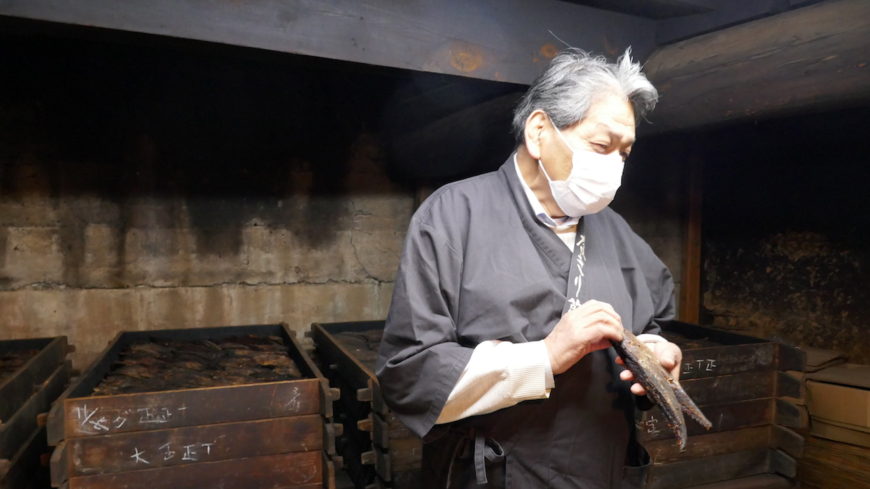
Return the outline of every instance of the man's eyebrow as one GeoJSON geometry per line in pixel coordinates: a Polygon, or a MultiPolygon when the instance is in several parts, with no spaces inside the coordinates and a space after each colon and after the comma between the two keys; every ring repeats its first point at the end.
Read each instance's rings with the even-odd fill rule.
{"type": "MultiPolygon", "coordinates": [[[[617,137],[620,141],[626,138],[625,132],[618,129],[604,122],[597,122],[596,129],[601,128],[611,135],[617,137]]],[[[628,144],[630,145],[634,143],[636,139],[632,138],[627,140],[628,144]]]]}

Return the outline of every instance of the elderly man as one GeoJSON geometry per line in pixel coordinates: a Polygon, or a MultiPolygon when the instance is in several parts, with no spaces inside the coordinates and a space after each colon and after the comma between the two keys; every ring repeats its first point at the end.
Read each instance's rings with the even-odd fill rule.
{"type": "Polygon", "coordinates": [[[634,439],[633,409],[650,407],[642,387],[618,363],[609,341],[620,341],[626,327],[651,346],[667,369],[677,376],[681,351],[655,334],[675,315],[671,273],[617,213],[607,208],[620,184],[624,163],[634,143],[636,122],[656,104],[657,92],[627,53],[614,64],[575,49],[559,53],[519,102],[512,125],[519,146],[498,171],[445,186],[433,194],[414,215],[407,235],[376,370],[387,402],[400,420],[424,440],[423,480],[431,487],[596,488],[641,488],[647,455],[634,439]]]}

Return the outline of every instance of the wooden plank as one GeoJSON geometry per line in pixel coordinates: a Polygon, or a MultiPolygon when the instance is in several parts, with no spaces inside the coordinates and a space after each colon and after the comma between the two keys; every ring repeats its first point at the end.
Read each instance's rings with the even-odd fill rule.
{"type": "Polygon", "coordinates": [[[780,343],[777,343],[777,364],[776,369],[783,371],[805,371],[807,367],[807,353],[796,347],[780,343]]]}
{"type": "Polygon", "coordinates": [[[323,476],[323,489],[336,489],[337,485],[336,480],[336,469],[335,465],[325,452],[322,452],[323,476]]]}
{"type": "Polygon", "coordinates": [[[74,380],[52,405],[47,422],[47,435],[49,445],[55,446],[65,438],[65,426],[64,405],[66,398],[88,395],[111,368],[111,363],[116,357],[122,346],[121,340],[123,333],[117,333],[115,337],[109,341],[107,346],[85,371],[74,380]]]}
{"type": "Polygon", "coordinates": [[[70,451],[69,472],[71,477],[76,477],[180,465],[202,462],[208,462],[314,450],[321,450],[323,446],[323,419],[319,414],[293,417],[160,430],[75,438],[66,441],[70,451]]]}
{"type": "MultiPolygon", "coordinates": [[[[379,407],[377,412],[387,413],[387,409],[380,392],[375,373],[356,358],[342,345],[333,337],[331,332],[358,331],[365,331],[371,329],[383,329],[384,321],[371,321],[367,322],[322,324],[312,324],[313,339],[318,348],[318,352],[324,365],[329,365],[331,370],[337,373],[348,383],[348,388],[356,390],[365,389],[371,389],[372,400],[370,405],[379,407]]],[[[362,400],[358,396],[354,395],[354,399],[362,400]]],[[[348,400],[347,394],[343,394],[344,399],[348,400]]]]}
{"type": "Polygon", "coordinates": [[[865,488],[870,477],[870,449],[849,444],[826,440],[813,436],[807,436],[806,454],[800,461],[797,478],[800,482],[802,488],[813,489],[846,489],[865,488]]]}
{"type": "Polygon", "coordinates": [[[92,0],[88,2],[70,2],[62,0],[8,0],[0,4],[1,15],[191,39],[377,65],[525,84],[530,84],[540,72],[545,62],[562,44],[550,31],[569,44],[614,57],[630,46],[641,60],[654,49],[655,21],[562,2],[539,2],[532,0],[421,0],[411,3],[399,0],[378,0],[358,2],[352,0],[276,2],[267,0],[247,0],[241,4],[218,0],[185,1],[169,0],[150,0],[147,4],[134,0],[92,0]]]}
{"type": "Polygon", "coordinates": [[[683,366],[680,373],[680,381],[709,377],[774,370],[776,358],[776,343],[759,343],[758,344],[726,346],[688,350],[683,351],[683,366]]]}
{"type": "Polygon", "coordinates": [[[46,432],[44,428],[37,428],[30,434],[10,462],[8,471],[0,480],[0,489],[19,489],[29,487],[33,483],[45,478],[38,472],[45,469],[41,467],[41,455],[48,451],[46,440],[46,432]]]}
{"type": "Polygon", "coordinates": [[[114,489],[120,487],[127,489],[153,489],[158,480],[161,487],[170,487],[174,489],[197,489],[205,487],[219,487],[226,489],[281,488],[302,487],[307,488],[322,487],[323,469],[323,454],[319,451],[309,451],[249,458],[181,465],[83,477],[74,477],[69,480],[70,489],[114,489]]]}
{"type": "Polygon", "coordinates": [[[700,15],[683,16],[660,21],[657,26],[656,37],[657,43],[661,45],[667,44],[750,21],[780,12],[783,6],[780,0],[730,0],[719,4],[719,8],[700,15]]]}
{"type": "Polygon", "coordinates": [[[701,304],[700,300],[701,280],[701,249],[703,197],[703,169],[704,161],[698,148],[692,146],[687,163],[688,167],[686,213],[686,220],[684,230],[683,261],[682,265],[680,289],[679,319],[684,322],[699,323],[701,304]]]}
{"type": "Polygon", "coordinates": [[[336,389],[331,389],[328,381],[299,343],[296,338],[296,334],[289,327],[286,323],[281,323],[284,339],[290,342],[288,353],[305,376],[317,379],[320,384],[320,391],[321,413],[325,418],[333,418],[332,403],[340,398],[340,392],[336,389]]]}
{"type": "Polygon", "coordinates": [[[67,337],[59,337],[52,339],[26,340],[18,340],[6,341],[3,350],[15,349],[19,350],[40,349],[39,353],[29,360],[12,376],[0,384],[0,410],[0,423],[8,421],[14,414],[34,394],[34,385],[40,385],[48,379],[59,365],[63,364],[67,351],[67,337]]]}
{"type": "MultiPolygon", "coordinates": [[[[688,444],[693,444],[693,435],[698,435],[758,426],[764,426],[772,424],[774,419],[774,403],[772,399],[758,399],[754,400],[715,405],[701,406],[700,408],[711,422],[712,426],[710,430],[706,430],[694,420],[686,417],[686,424],[689,437],[688,444]]],[[[647,411],[639,413],[637,422],[638,440],[642,443],[658,440],[675,438],[673,432],[666,424],[658,406],[647,411]]]]}
{"type": "Polygon", "coordinates": [[[806,353],[806,358],[807,370],[825,366],[830,366],[836,362],[843,363],[847,360],[843,351],[824,349],[812,347],[801,347],[801,350],[806,353]]]}
{"type": "Polygon", "coordinates": [[[775,472],[791,478],[795,477],[797,472],[797,464],[796,460],[783,452],[779,450],[771,450],[770,457],[771,455],[771,470],[775,472]]]}
{"type": "Polygon", "coordinates": [[[362,390],[358,390],[351,387],[345,379],[336,373],[332,373],[331,385],[336,388],[341,392],[341,400],[337,403],[342,405],[344,409],[343,412],[355,420],[361,420],[366,419],[371,412],[371,401],[366,401],[358,395],[362,390]]]}
{"type": "Polygon", "coordinates": [[[377,413],[386,414],[390,412],[388,407],[384,399],[379,383],[375,381],[371,381],[371,386],[373,393],[372,410],[377,413]]]}
{"type": "Polygon", "coordinates": [[[750,120],[816,109],[861,104],[870,99],[870,68],[866,54],[870,48],[870,3],[865,0],[832,0],[679,42],[662,48],[652,55],[645,66],[648,76],[659,89],[661,96],[660,103],[648,117],[652,124],[644,127],[648,132],[661,132],[720,123],[750,120]]]}
{"type": "Polygon", "coordinates": [[[49,463],[52,487],[59,487],[69,479],[69,450],[68,452],[66,441],[61,441],[55,448],[50,459],[49,463]]]}
{"type": "Polygon", "coordinates": [[[716,433],[693,436],[688,442],[685,451],[681,451],[679,446],[671,439],[652,441],[643,444],[650,455],[653,464],[657,465],[739,452],[769,447],[771,426],[760,426],[716,433]]]}
{"type": "Polygon", "coordinates": [[[866,365],[846,363],[847,364],[840,365],[820,371],[811,373],[806,375],[805,379],[817,382],[822,382],[857,388],[870,389],[870,365],[866,365]]]}
{"type": "Polygon", "coordinates": [[[761,474],[754,476],[746,477],[732,480],[694,486],[687,489],[789,489],[798,487],[795,482],[776,474],[761,474]]]}
{"type": "Polygon", "coordinates": [[[64,400],[65,431],[66,439],[79,437],[183,427],[304,415],[320,413],[320,383],[316,378],[296,381],[256,384],[98,397],[68,399],[64,400]]]}
{"type": "Polygon", "coordinates": [[[701,484],[705,484],[765,473],[769,471],[770,460],[769,449],[759,449],[667,464],[651,466],[648,473],[645,489],[681,489],[701,484]]]}
{"type": "Polygon", "coordinates": [[[372,413],[372,439],[374,443],[386,449],[390,449],[390,440],[394,439],[417,438],[393,413],[383,414],[372,413]]]}
{"type": "Polygon", "coordinates": [[[801,379],[794,376],[787,372],[777,371],[776,374],[776,397],[787,397],[797,399],[803,401],[806,396],[806,389],[805,384],[801,379]]]}
{"type": "MultiPolygon", "coordinates": [[[[368,382],[376,375],[344,348],[321,324],[316,323],[312,325],[313,339],[315,343],[323,365],[339,375],[348,383],[350,388],[355,389],[368,388],[368,382]]],[[[348,396],[344,396],[343,400],[348,400],[348,396]]],[[[356,394],[352,398],[357,399],[356,394]]]]}
{"type": "Polygon", "coordinates": [[[59,365],[54,371],[50,377],[42,384],[40,388],[7,422],[0,426],[0,458],[11,458],[23,445],[30,436],[37,428],[37,415],[48,410],[52,401],[62,393],[68,381],[68,372],[65,365],[59,365]]]}
{"type": "Polygon", "coordinates": [[[797,433],[785,427],[777,425],[771,425],[771,440],[770,447],[778,449],[795,458],[802,458],[805,450],[805,441],[803,437],[797,433]]]}
{"type": "Polygon", "coordinates": [[[92,364],[64,393],[48,415],[49,443],[54,444],[66,438],[148,430],[173,428],[206,424],[276,418],[320,412],[325,416],[331,416],[331,402],[338,394],[329,389],[328,382],[295,341],[295,334],[285,324],[123,332],[115,337],[92,364]],[[303,374],[311,378],[295,381],[96,397],[87,397],[108,372],[124,347],[131,342],[162,338],[178,340],[216,339],[249,334],[281,336],[288,348],[288,353],[303,374]],[[324,406],[326,398],[330,406],[324,406]]]}
{"type": "Polygon", "coordinates": [[[768,341],[754,337],[740,334],[711,327],[697,325],[680,321],[672,321],[663,328],[665,332],[671,332],[679,334],[689,339],[707,339],[723,346],[771,343],[768,341]]]}
{"type": "Polygon", "coordinates": [[[331,423],[322,423],[322,448],[324,452],[330,455],[336,455],[336,451],[335,446],[336,435],[334,426],[343,426],[339,424],[338,425],[334,425],[331,423]]]}
{"type": "Polygon", "coordinates": [[[422,440],[416,437],[391,440],[391,447],[388,452],[390,456],[391,472],[393,474],[421,468],[423,445],[422,440]]]}
{"type": "Polygon", "coordinates": [[[721,376],[682,381],[681,384],[686,392],[697,405],[717,404],[755,399],[775,397],[775,380],[777,372],[773,371],[763,372],[721,376]]]}
{"type": "Polygon", "coordinates": [[[373,465],[377,475],[387,482],[391,482],[392,463],[390,454],[376,446],[372,446],[370,451],[362,453],[361,458],[364,465],[373,465]]]}
{"type": "Polygon", "coordinates": [[[782,426],[796,428],[807,428],[809,425],[809,416],[806,407],[789,402],[783,399],[776,399],[776,406],[775,423],[782,426]]]}

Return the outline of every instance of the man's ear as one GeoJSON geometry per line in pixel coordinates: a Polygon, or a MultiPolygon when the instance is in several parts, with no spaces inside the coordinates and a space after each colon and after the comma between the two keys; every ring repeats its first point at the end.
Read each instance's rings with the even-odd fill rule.
{"type": "Polygon", "coordinates": [[[538,160],[541,158],[541,140],[544,135],[545,130],[548,123],[548,116],[541,110],[536,110],[527,118],[525,126],[524,135],[526,148],[529,154],[533,159],[538,160]]]}

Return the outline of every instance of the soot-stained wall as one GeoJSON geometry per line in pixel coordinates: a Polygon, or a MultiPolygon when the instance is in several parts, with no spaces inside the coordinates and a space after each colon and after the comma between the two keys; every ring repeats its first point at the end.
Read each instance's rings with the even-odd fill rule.
{"type": "Polygon", "coordinates": [[[712,132],[697,139],[706,161],[703,232],[703,306],[710,322],[716,326],[800,345],[843,350],[856,362],[870,363],[870,192],[870,137],[870,109],[856,109],[770,121],[754,125],[712,132]]]}
{"type": "Polygon", "coordinates": [[[66,335],[78,350],[73,359],[80,368],[97,354],[117,331],[286,322],[299,331],[314,321],[377,319],[386,315],[402,244],[413,207],[412,185],[393,176],[376,127],[394,77],[331,70],[298,62],[285,63],[203,52],[67,39],[11,36],[0,39],[3,73],[0,94],[0,339],[66,335]]]}

